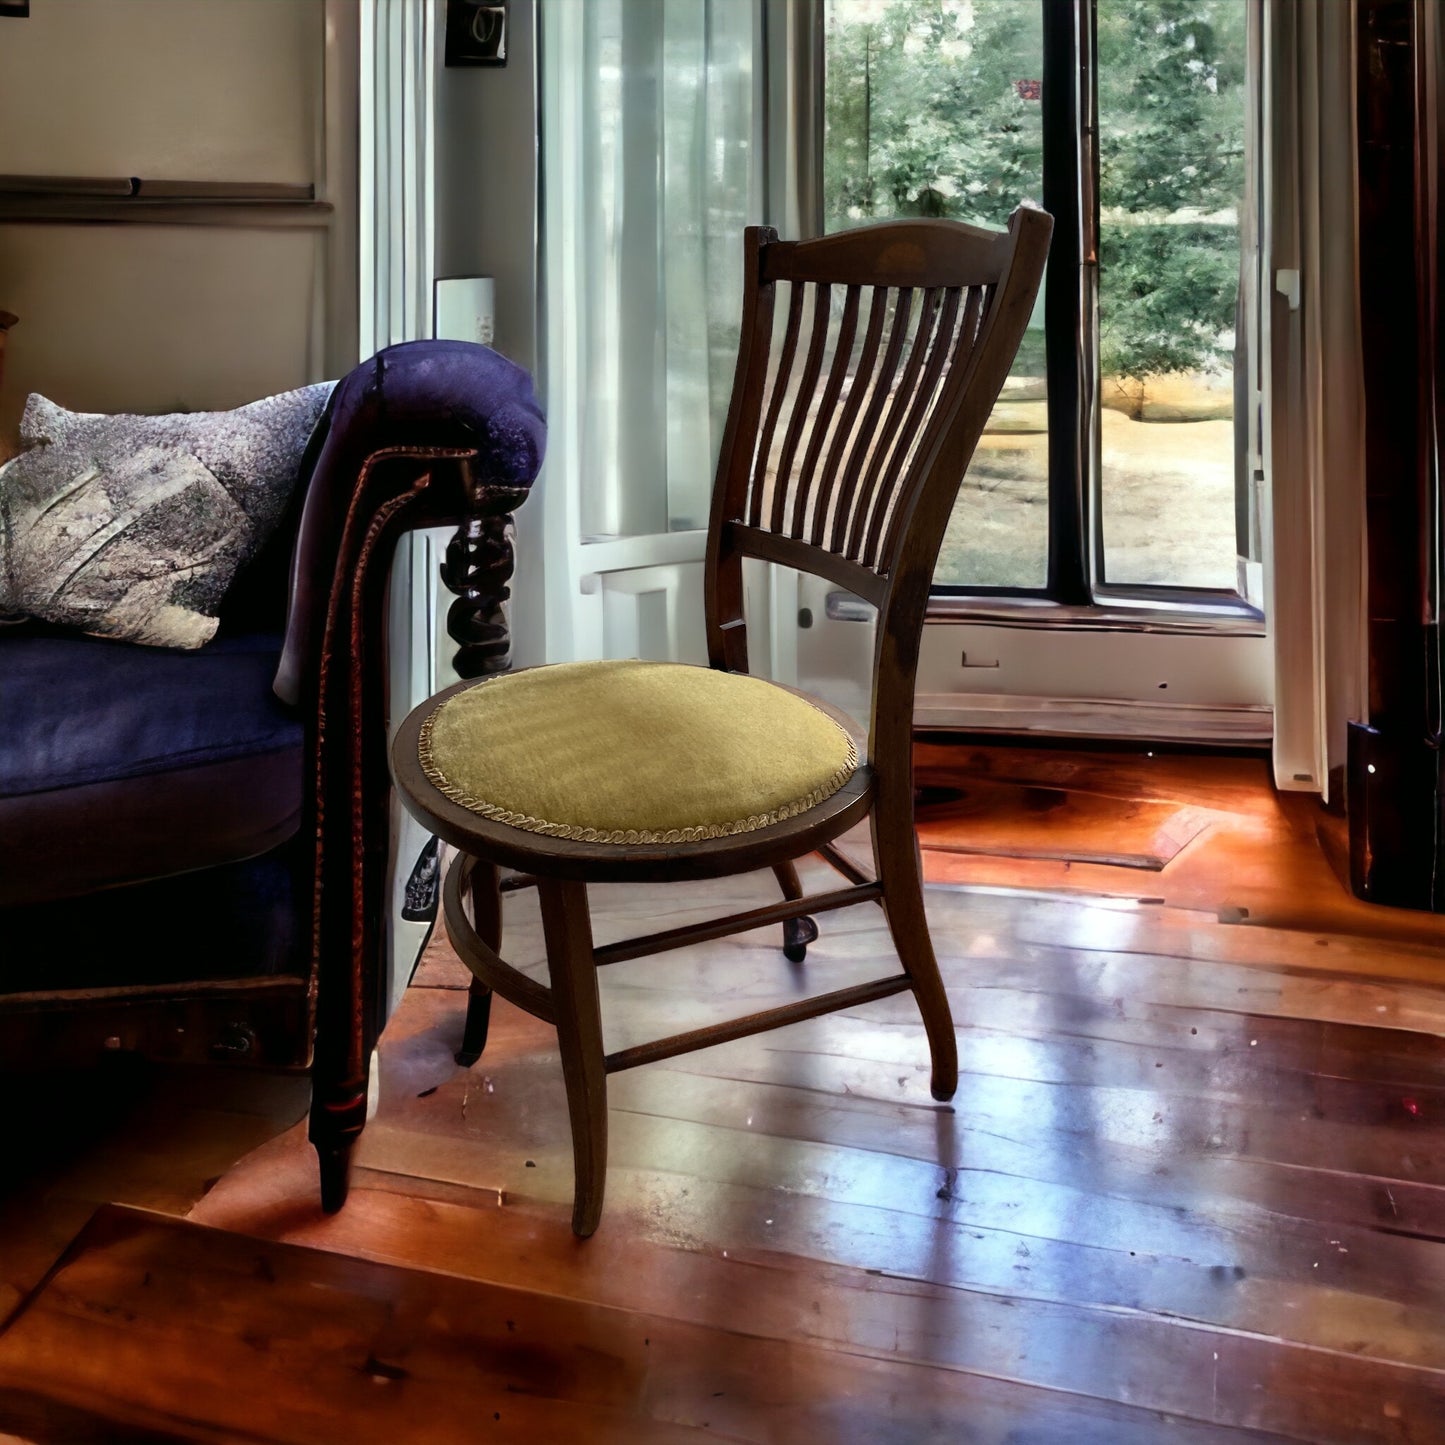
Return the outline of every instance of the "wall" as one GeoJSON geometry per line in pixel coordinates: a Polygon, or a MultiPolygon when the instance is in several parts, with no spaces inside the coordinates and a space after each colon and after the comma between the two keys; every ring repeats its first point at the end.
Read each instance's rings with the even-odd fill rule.
{"type": "Polygon", "coordinates": [[[532,0],[511,0],[508,64],[500,67],[444,67],[440,61],[445,29],[445,4],[438,5],[436,108],[436,276],[487,275],[496,280],[496,348],[530,371],[537,365],[537,116],[535,12],[532,0]]]}
{"type": "Polygon", "coordinates": [[[96,204],[102,225],[18,218],[18,204],[0,195],[0,305],[20,315],[10,343],[0,430],[12,430],[26,391],[38,390],[75,409],[106,411],[228,407],[343,370],[351,361],[346,335],[354,326],[354,136],[325,118],[350,112],[354,131],[354,4],[345,0],[44,0],[27,19],[0,20],[0,175],[314,184],[321,205],[189,208],[175,225],[134,222],[113,200],[96,204]]]}
{"type": "MultiPolygon", "coordinates": [[[[439,277],[481,275],[495,278],[495,349],[537,375],[540,361],[538,302],[538,133],[536,8],[533,0],[511,0],[508,60],[503,67],[443,67],[445,3],[438,0],[436,111],[436,273],[439,277]]],[[[511,612],[515,661],[523,665],[544,661],[542,572],[544,560],[540,537],[540,496],[535,494],[517,515],[517,561],[511,612]]]]}

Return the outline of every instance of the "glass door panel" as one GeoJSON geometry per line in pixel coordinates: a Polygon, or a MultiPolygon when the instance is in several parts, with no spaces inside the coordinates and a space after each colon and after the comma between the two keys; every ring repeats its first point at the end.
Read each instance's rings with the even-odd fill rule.
{"type": "MultiPolygon", "coordinates": [[[[828,232],[903,216],[942,216],[1001,228],[1020,199],[1039,200],[1042,192],[1042,8],[1015,0],[824,0],[824,65],[823,216],[828,232]]],[[[963,484],[940,552],[936,585],[1043,589],[1048,578],[1048,444],[1042,293],[1030,329],[963,484]]]]}
{"type": "Polygon", "coordinates": [[[1101,388],[1100,520],[1102,541],[1098,580],[1113,585],[1235,590],[1239,582],[1236,494],[1245,485],[1247,405],[1236,408],[1236,373],[1244,383],[1248,360],[1236,341],[1243,275],[1240,222],[1245,200],[1247,104],[1247,0],[1096,0],[1099,155],[1099,333],[1101,388]]]}

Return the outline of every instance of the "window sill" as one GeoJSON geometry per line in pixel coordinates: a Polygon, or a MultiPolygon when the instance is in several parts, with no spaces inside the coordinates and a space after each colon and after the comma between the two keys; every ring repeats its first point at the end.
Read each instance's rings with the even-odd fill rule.
{"type": "Polygon", "coordinates": [[[1131,632],[1206,635],[1266,636],[1267,628],[1263,615],[1236,597],[1210,601],[1207,595],[1196,594],[1177,602],[1151,599],[1105,600],[1093,606],[1065,605],[1040,598],[975,595],[932,596],[926,616],[929,624],[965,623],[1004,627],[1102,632],[1131,632]]]}

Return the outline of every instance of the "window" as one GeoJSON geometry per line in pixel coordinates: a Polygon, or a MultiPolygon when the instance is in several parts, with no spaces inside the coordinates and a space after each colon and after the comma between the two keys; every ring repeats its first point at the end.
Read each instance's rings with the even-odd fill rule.
{"type": "Polygon", "coordinates": [[[1028,592],[1079,605],[1106,600],[1241,603],[1251,592],[1247,562],[1259,559],[1254,490],[1257,432],[1250,333],[1255,258],[1251,176],[1256,118],[1248,99],[1256,7],[1248,0],[825,0],[823,216],[828,230],[896,216],[947,216],[997,227],[1019,199],[1031,198],[1054,212],[1057,224],[1049,271],[1032,327],[961,490],[934,581],[942,592],[1028,592]]]}

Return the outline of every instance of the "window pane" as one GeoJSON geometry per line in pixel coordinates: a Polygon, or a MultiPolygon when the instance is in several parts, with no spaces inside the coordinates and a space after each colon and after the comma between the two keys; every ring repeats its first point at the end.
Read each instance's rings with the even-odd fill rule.
{"type": "Polygon", "coordinates": [[[1097,0],[1101,217],[1099,290],[1102,390],[1102,521],[1107,582],[1236,588],[1234,381],[1241,215],[1245,186],[1247,0],[1097,0]]]}
{"type": "MultiPolygon", "coordinates": [[[[1039,198],[1042,188],[1042,8],[1025,0],[825,0],[824,215],[829,232],[899,216],[944,216],[1001,228],[1018,201],[1039,198]]],[[[1047,571],[1047,439],[1042,294],[1016,364],[961,487],[934,578],[939,585],[1043,587],[1047,571]]]]}

